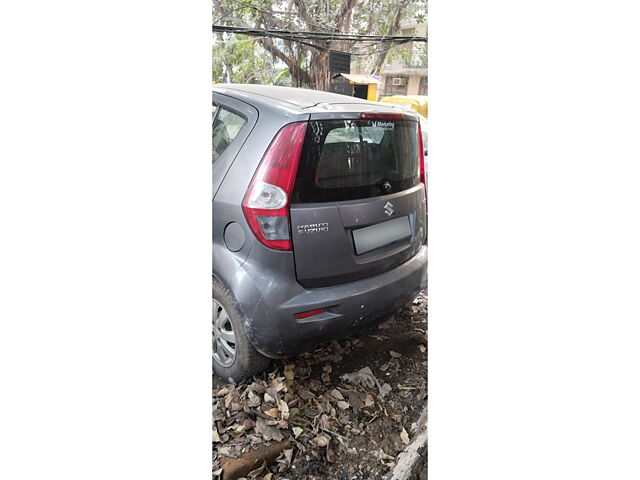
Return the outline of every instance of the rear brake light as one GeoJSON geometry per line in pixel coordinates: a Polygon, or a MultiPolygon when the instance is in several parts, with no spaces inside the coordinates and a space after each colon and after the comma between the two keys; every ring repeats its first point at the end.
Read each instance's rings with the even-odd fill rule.
{"type": "Polygon", "coordinates": [[[324,312],[326,310],[322,309],[318,309],[316,310],[310,311],[296,314],[294,315],[296,319],[300,319],[305,318],[319,314],[324,312]]]}
{"type": "Polygon", "coordinates": [[[363,113],[360,115],[360,119],[365,120],[404,120],[403,114],[395,113],[363,113]]]}
{"type": "Polygon", "coordinates": [[[418,123],[417,130],[419,141],[419,145],[418,143],[419,148],[418,159],[419,164],[420,180],[423,185],[425,192],[425,203],[427,196],[427,190],[425,170],[424,146],[423,141],[423,136],[422,131],[418,123]]]}
{"type": "Polygon", "coordinates": [[[426,189],[425,173],[424,154],[424,148],[422,132],[418,125],[419,148],[418,156],[419,164],[420,178],[422,183],[425,184],[426,189]]]}
{"type": "Polygon", "coordinates": [[[289,207],[290,197],[295,179],[301,150],[304,141],[307,123],[302,122],[290,124],[284,127],[278,132],[268,148],[254,176],[242,202],[242,209],[249,226],[257,239],[267,247],[279,250],[291,250],[291,243],[289,229],[289,207]]]}

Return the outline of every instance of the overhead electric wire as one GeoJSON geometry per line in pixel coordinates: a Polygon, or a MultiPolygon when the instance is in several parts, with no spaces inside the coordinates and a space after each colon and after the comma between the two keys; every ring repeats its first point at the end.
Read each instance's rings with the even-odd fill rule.
{"type": "Polygon", "coordinates": [[[427,42],[427,38],[418,36],[401,36],[369,35],[351,34],[328,32],[295,31],[285,30],[277,30],[253,28],[216,25],[212,25],[212,32],[243,34],[246,35],[279,38],[284,40],[297,41],[311,40],[324,41],[345,41],[385,43],[395,43],[399,44],[411,42],[427,42]]]}
{"type": "MultiPolygon", "coordinates": [[[[399,45],[390,45],[383,49],[381,44],[375,50],[368,52],[350,52],[349,55],[354,56],[367,56],[376,55],[381,53],[385,53],[395,48],[399,45]]],[[[244,40],[233,40],[223,42],[227,45],[232,45],[250,42],[253,41],[258,41],[268,37],[254,37],[244,40]]],[[[333,50],[333,49],[321,47],[305,42],[299,42],[311,47],[319,49],[325,51],[333,50]]],[[[367,45],[362,48],[370,48],[374,45],[367,45]]]]}

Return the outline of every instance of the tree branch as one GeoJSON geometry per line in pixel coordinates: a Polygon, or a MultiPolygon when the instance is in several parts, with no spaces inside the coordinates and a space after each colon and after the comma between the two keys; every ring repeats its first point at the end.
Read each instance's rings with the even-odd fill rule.
{"type": "MultiPolygon", "coordinates": [[[[389,28],[388,35],[393,36],[400,30],[400,26],[403,14],[406,6],[409,2],[409,0],[405,0],[398,5],[396,11],[389,28]]],[[[379,74],[390,49],[390,48],[381,51],[372,69],[371,74],[373,75],[377,75],[379,74]]]]}
{"type": "Polygon", "coordinates": [[[358,0],[342,0],[334,19],[334,23],[336,27],[339,31],[343,31],[343,28],[347,27],[351,17],[351,13],[356,5],[358,0]]]}

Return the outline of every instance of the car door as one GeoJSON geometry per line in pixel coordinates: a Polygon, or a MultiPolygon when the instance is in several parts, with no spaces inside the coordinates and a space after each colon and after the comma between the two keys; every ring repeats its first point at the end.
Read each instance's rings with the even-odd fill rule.
{"type": "Polygon", "coordinates": [[[239,100],[213,92],[213,126],[212,130],[213,174],[213,197],[214,197],[236,156],[248,138],[258,118],[258,111],[250,105],[239,100]]]}

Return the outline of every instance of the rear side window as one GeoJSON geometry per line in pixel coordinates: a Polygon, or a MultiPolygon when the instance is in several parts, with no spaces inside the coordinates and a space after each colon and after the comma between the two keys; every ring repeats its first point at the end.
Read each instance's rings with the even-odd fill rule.
{"type": "Polygon", "coordinates": [[[399,192],[419,184],[418,147],[418,123],[405,120],[322,120],[309,122],[299,164],[293,198],[295,203],[307,203],[339,201],[368,198],[399,192]]]}
{"type": "Polygon", "coordinates": [[[212,139],[213,149],[213,163],[217,160],[236,137],[246,122],[246,119],[236,113],[219,106],[219,110],[214,122],[212,139]]]}

